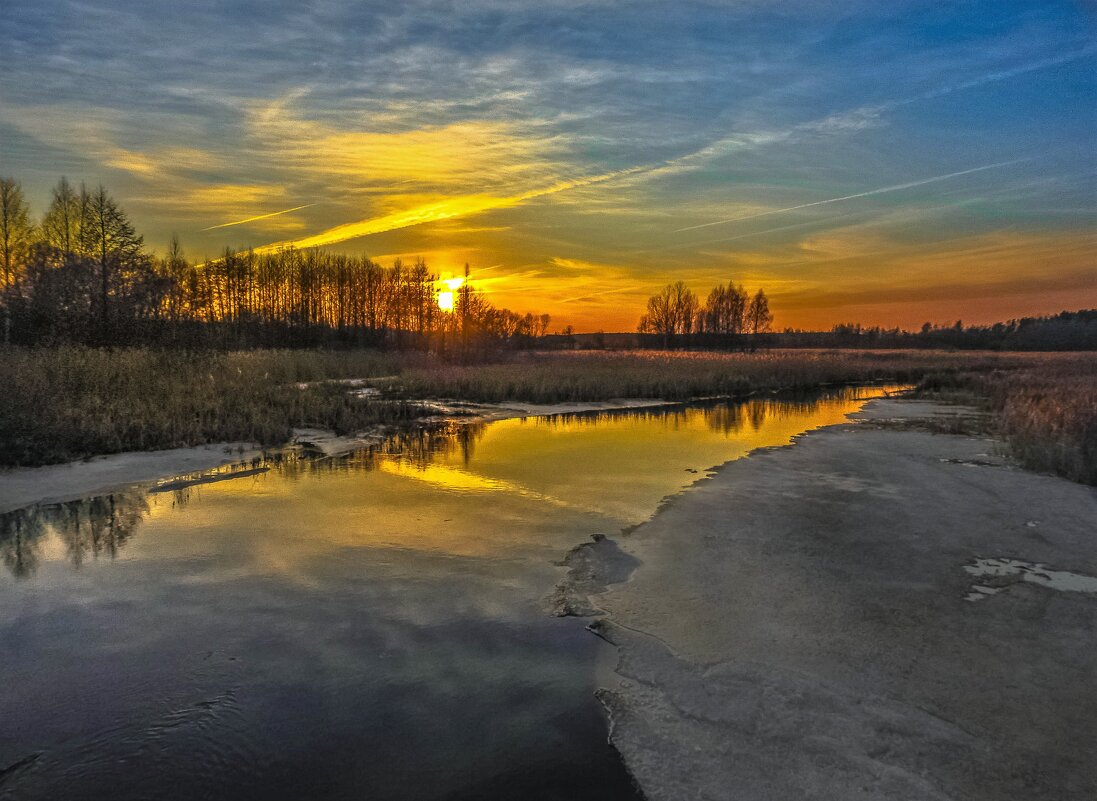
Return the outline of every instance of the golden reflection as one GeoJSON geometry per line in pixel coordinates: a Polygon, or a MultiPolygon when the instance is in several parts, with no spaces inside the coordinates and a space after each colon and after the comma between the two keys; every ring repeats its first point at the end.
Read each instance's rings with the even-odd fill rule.
{"type": "Polygon", "coordinates": [[[520,494],[522,489],[507,482],[484,477],[462,469],[440,465],[417,466],[398,459],[381,458],[376,463],[376,468],[385,473],[422,482],[444,490],[467,492],[508,492],[520,494]]]}
{"type": "Polygon", "coordinates": [[[712,468],[761,448],[785,445],[807,430],[844,422],[865,400],[896,388],[843,390],[811,401],[769,400],[507,420],[487,424],[449,425],[439,430],[411,432],[339,459],[298,452],[279,452],[252,463],[161,484],[154,493],[137,490],[68,503],[37,506],[0,516],[0,557],[13,577],[27,578],[49,562],[66,561],[78,569],[91,558],[115,558],[123,548],[132,559],[186,559],[220,553],[228,557],[222,570],[211,568],[201,579],[212,581],[250,571],[292,573],[303,581],[310,561],[343,548],[399,549],[455,557],[504,558],[515,549],[568,548],[552,538],[615,532],[648,519],[663,499],[686,488],[712,468]],[[148,536],[133,537],[140,527],[148,536]]]}

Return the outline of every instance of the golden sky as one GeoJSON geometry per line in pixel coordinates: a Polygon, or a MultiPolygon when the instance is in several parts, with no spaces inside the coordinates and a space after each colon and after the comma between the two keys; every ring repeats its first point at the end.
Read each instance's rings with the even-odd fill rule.
{"type": "Polygon", "coordinates": [[[458,274],[468,261],[475,283],[498,305],[553,315],[552,329],[633,330],[648,295],[681,278],[702,295],[727,280],[768,291],[778,327],[826,328],[838,322],[918,327],[924,320],[981,322],[1097,305],[1097,25],[1086,5],[1069,2],[978,2],[929,8],[916,2],[790,2],[779,7],[751,1],[617,4],[581,0],[358,3],[336,0],[302,11],[297,3],[271,2],[259,20],[237,7],[177,13],[169,3],[92,2],[77,16],[59,0],[16,8],[0,34],[0,173],[20,178],[39,212],[59,175],[106,185],[126,207],[152,247],[161,251],[175,232],[193,260],[214,256],[224,248],[324,247],[388,260],[423,256],[436,273],[458,274]]]}

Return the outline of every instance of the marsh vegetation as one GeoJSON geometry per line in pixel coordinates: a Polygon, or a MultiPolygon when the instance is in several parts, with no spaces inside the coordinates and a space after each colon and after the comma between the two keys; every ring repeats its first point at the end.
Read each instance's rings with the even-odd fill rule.
{"type": "Polygon", "coordinates": [[[227,441],[250,441],[266,444],[285,443],[294,427],[321,426],[343,434],[381,424],[407,422],[420,414],[415,407],[401,400],[363,400],[348,394],[343,386],[323,383],[323,379],[351,376],[384,375],[396,368],[393,359],[369,350],[332,353],[293,351],[194,352],[140,348],[107,350],[79,347],[9,349],[0,351],[0,454],[0,463],[11,465],[45,464],[128,450],[151,450],[227,441]]]}
{"type": "Polygon", "coordinates": [[[103,453],[166,448],[225,441],[252,441],[271,446],[285,442],[295,427],[318,427],[349,435],[382,424],[404,429],[432,412],[416,403],[429,398],[492,403],[514,401],[539,403],[586,402],[639,398],[685,401],[715,396],[739,398],[770,392],[801,393],[826,386],[881,382],[919,384],[921,392],[975,404],[991,413],[991,429],[1005,437],[1024,464],[1094,484],[1097,475],[1097,355],[921,351],[772,351],[753,353],[626,351],[502,353],[481,364],[453,364],[419,352],[277,350],[187,351],[147,348],[107,349],[62,347],[3,349],[0,358],[0,464],[15,465],[47,464],[103,453]],[[369,379],[376,396],[350,392],[337,379],[369,379]]]}
{"type": "Polygon", "coordinates": [[[958,371],[928,374],[919,385],[919,395],[974,405],[988,412],[989,431],[1005,440],[1012,455],[1030,469],[1060,475],[1082,483],[1097,485],[1097,354],[1045,354],[1021,360],[1014,368],[985,371],[958,371]]]}

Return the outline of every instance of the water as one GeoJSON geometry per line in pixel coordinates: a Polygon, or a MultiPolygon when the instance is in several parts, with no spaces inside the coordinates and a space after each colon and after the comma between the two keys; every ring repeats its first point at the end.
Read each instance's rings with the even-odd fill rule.
{"type": "Polygon", "coordinates": [[[613,536],[653,515],[660,501],[756,447],[782,445],[804,430],[839,422],[880,390],[858,390],[802,402],[761,401],[656,411],[503,421],[402,439],[337,460],[287,454],[229,480],[156,493],[137,487],[114,495],[21,510],[0,520],[0,798],[59,799],[229,798],[234,799],[638,799],[616,753],[606,744],[606,727],[592,690],[612,665],[613,654],[575,618],[556,619],[545,613],[566,550],[598,532],[613,536]]]}

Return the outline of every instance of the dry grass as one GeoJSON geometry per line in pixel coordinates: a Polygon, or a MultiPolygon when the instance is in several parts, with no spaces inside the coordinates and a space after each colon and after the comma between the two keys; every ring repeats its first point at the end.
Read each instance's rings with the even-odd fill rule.
{"type": "Polygon", "coordinates": [[[568,352],[512,354],[494,363],[454,366],[413,354],[302,351],[182,352],[151,349],[13,348],[0,351],[0,465],[35,465],[127,450],[146,450],[232,440],[284,443],[293,427],[316,426],[347,434],[378,423],[409,424],[421,414],[414,399],[447,398],[475,401],[581,402],[633,397],[679,400],[717,396],[741,397],[768,390],[808,391],[824,386],[875,382],[920,383],[921,392],[942,399],[976,403],[991,414],[992,425],[1026,466],[1097,484],[1097,354],[1030,354],[912,351],[774,351],[751,354],[660,352],[568,352]],[[353,398],[336,383],[298,389],[297,382],[394,375],[387,400],[353,398]]]}
{"type": "Polygon", "coordinates": [[[1007,442],[1013,455],[1025,466],[1035,470],[1056,474],[1084,483],[1097,485],[1097,353],[1041,354],[1024,360],[1024,364],[1016,369],[974,373],[929,374],[919,385],[922,396],[978,405],[991,413],[991,430],[1007,442]]]}
{"type": "Polygon", "coordinates": [[[403,422],[418,415],[418,410],[400,401],[365,401],[350,397],[341,387],[320,385],[301,390],[294,383],[330,378],[392,374],[399,366],[393,359],[372,352],[318,353],[303,351],[257,351],[222,354],[138,349],[105,350],[65,346],[65,348],[0,349],[0,465],[35,465],[65,461],[91,455],[133,450],[151,450],[223,441],[251,441],[274,445],[287,441],[294,427],[316,425],[346,433],[378,423],[403,422]]]}
{"type": "Polygon", "coordinates": [[[716,396],[742,397],[761,390],[809,390],[823,386],[881,381],[914,383],[931,372],[947,375],[957,371],[982,371],[1014,368],[1026,364],[1031,357],[978,352],[952,353],[925,351],[824,351],[788,350],[749,354],[735,353],[634,351],[526,353],[500,363],[469,366],[412,366],[401,375],[400,393],[411,398],[439,397],[491,402],[514,399],[542,403],[595,401],[629,397],[680,400],[716,396]]]}

